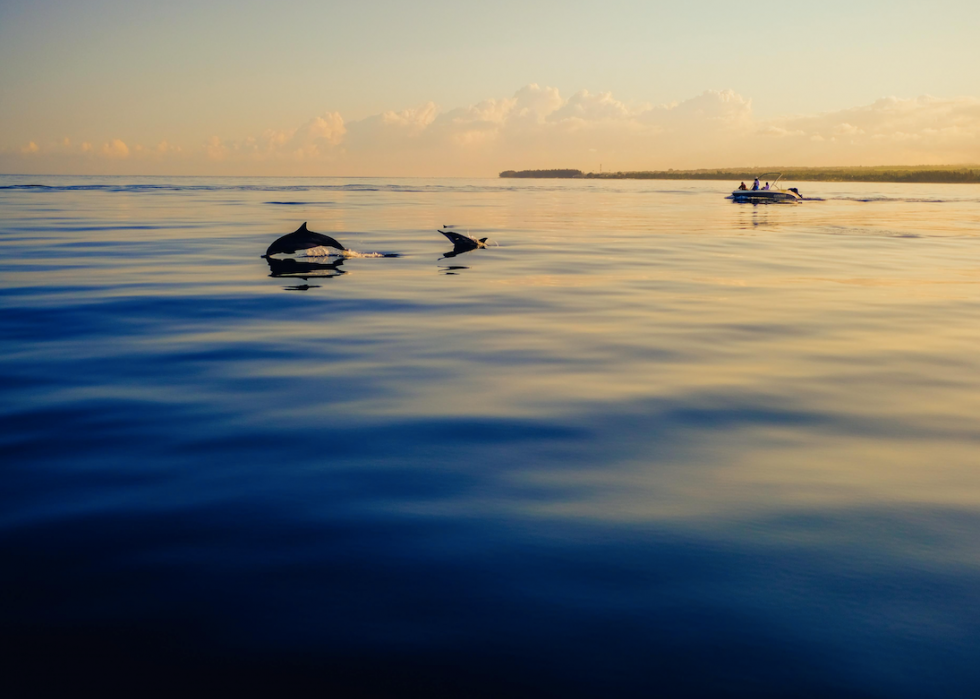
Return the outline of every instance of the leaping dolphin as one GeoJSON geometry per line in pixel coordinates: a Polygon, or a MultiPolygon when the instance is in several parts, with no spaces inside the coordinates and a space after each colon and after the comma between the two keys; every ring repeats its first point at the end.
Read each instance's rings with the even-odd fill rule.
{"type": "Polygon", "coordinates": [[[327,235],[314,232],[308,230],[306,221],[297,230],[279,238],[272,243],[267,250],[264,257],[279,253],[285,253],[290,254],[300,250],[318,247],[332,247],[342,251],[347,249],[335,239],[327,235]]]}
{"type": "Polygon", "coordinates": [[[453,244],[454,248],[451,254],[455,255],[480,248],[485,248],[488,238],[483,238],[478,240],[469,236],[458,233],[454,231],[439,230],[439,232],[448,238],[453,244]]]}

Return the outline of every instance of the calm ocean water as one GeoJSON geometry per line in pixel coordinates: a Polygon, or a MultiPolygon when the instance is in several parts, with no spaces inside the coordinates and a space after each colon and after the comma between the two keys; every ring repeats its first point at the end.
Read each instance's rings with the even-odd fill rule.
{"type": "Polygon", "coordinates": [[[13,676],[35,688],[90,686],[137,696],[158,691],[390,696],[519,696],[974,697],[980,695],[980,190],[975,186],[801,183],[801,192],[822,201],[755,207],[724,200],[732,185],[714,182],[1,177],[0,186],[0,630],[13,676]],[[305,222],[360,252],[400,253],[400,258],[332,259],[304,269],[272,268],[261,256],[271,241],[305,222]],[[436,227],[448,223],[498,245],[454,257],[436,227]]]}

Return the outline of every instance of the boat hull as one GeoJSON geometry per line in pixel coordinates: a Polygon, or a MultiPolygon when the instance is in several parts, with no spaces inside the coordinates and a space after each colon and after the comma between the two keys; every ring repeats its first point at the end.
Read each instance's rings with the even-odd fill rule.
{"type": "Polygon", "coordinates": [[[786,190],[734,190],[731,197],[735,202],[758,203],[765,203],[788,202],[802,201],[802,197],[794,192],[786,190]]]}

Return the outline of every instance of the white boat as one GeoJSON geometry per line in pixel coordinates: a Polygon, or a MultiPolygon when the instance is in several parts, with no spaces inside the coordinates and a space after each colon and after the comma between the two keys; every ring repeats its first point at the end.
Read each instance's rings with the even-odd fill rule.
{"type": "Polygon", "coordinates": [[[776,186],[782,175],[778,173],[763,173],[763,176],[769,174],[776,174],[777,176],[768,189],[738,189],[732,192],[731,198],[736,202],[745,203],[762,203],[795,202],[804,200],[797,188],[780,189],[776,186]]]}

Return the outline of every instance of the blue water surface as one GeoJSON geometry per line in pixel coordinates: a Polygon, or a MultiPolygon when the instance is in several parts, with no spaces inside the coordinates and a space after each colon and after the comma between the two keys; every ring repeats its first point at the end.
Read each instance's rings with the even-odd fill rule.
{"type": "Polygon", "coordinates": [[[19,177],[0,175],[0,625],[12,683],[34,697],[47,690],[127,695],[507,696],[970,697],[980,695],[980,190],[973,186],[803,183],[804,204],[755,207],[725,201],[727,182],[19,177]],[[270,242],[306,222],[360,254],[277,267],[261,257],[270,242]],[[437,227],[451,224],[492,244],[454,257],[437,227]]]}

